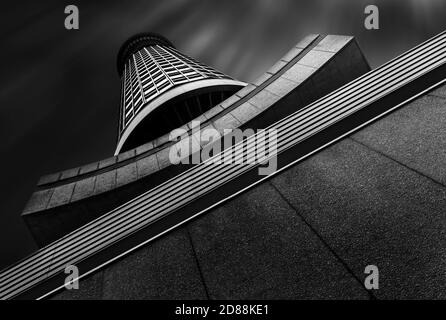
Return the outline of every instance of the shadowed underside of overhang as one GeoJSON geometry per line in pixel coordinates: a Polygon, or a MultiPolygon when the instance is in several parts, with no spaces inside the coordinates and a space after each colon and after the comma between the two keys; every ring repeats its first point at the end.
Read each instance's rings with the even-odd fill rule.
{"type": "Polygon", "coordinates": [[[246,84],[242,82],[228,79],[207,79],[192,82],[174,87],[147,104],[142,106],[142,109],[132,121],[128,127],[121,133],[115,153],[115,155],[133,149],[169,132],[184,125],[223,101],[245,86],[246,84]]]}

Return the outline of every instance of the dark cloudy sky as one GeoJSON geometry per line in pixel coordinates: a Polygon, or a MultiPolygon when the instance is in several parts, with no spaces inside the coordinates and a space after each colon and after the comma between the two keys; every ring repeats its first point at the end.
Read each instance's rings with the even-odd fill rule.
{"type": "Polygon", "coordinates": [[[0,180],[0,269],[35,250],[33,240],[21,219],[20,214],[40,175],[80,165],[110,156],[114,150],[120,85],[114,62],[120,45],[127,37],[139,32],[152,31],[165,35],[182,51],[240,80],[251,81],[264,72],[302,37],[309,33],[325,33],[355,35],[372,67],[376,67],[417,44],[446,29],[446,0],[436,0],[203,0],[110,1],[15,1],[12,8],[3,3],[0,11],[1,65],[0,82],[0,131],[3,143],[0,153],[2,176],[0,180]],[[80,31],[67,31],[64,27],[64,6],[75,3],[80,9],[80,31]],[[364,30],[364,9],[367,4],[377,4],[380,10],[380,31],[364,30]]]}

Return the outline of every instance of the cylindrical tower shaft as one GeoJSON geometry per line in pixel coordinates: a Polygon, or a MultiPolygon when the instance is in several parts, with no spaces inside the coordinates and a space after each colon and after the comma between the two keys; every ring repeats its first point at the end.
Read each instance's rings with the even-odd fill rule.
{"type": "Polygon", "coordinates": [[[115,154],[131,149],[160,136],[174,129],[183,125],[216,105],[239,90],[245,83],[234,80],[220,72],[189,57],[179,51],[165,38],[159,35],[150,33],[133,36],[124,43],[118,54],[118,71],[121,77],[121,100],[118,135],[118,142],[115,154]]]}

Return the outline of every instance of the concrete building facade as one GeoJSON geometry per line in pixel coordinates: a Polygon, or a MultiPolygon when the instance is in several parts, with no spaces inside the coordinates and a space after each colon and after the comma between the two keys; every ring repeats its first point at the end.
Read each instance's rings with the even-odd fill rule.
{"type": "MultiPolygon", "coordinates": [[[[372,72],[354,37],[312,34],[297,44],[268,71],[253,83],[245,85],[208,68],[209,74],[185,58],[165,38],[134,38],[125,44],[118,57],[118,69],[123,78],[118,148],[114,157],[43,177],[22,214],[41,249],[0,274],[0,297],[5,298],[105,299],[137,299],[374,298],[440,297],[446,285],[437,273],[446,255],[442,231],[446,193],[442,171],[444,147],[442,140],[446,48],[444,32],[372,72]],[[169,160],[169,150],[179,142],[169,140],[169,134],[157,131],[160,135],[140,145],[123,148],[129,138],[123,134],[134,120],[134,129],[145,124],[136,118],[147,108],[146,119],[169,102],[159,103],[151,111],[150,104],[157,99],[144,90],[145,80],[153,74],[146,61],[175,59],[203,77],[198,80],[187,79],[155,95],[164,96],[176,88],[202,81],[226,81],[215,86],[222,100],[213,105],[212,94],[208,95],[209,105],[196,109],[203,112],[195,117],[176,117],[187,123],[180,125],[192,135],[193,119],[220,132],[235,128],[276,128],[278,132],[278,171],[269,177],[259,177],[252,168],[242,166],[204,168],[200,165],[173,165],[169,160]],[[363,287],[364,266],[375,263],[387,278],[382,291],[370,292],[363,287]],[[64,269],[69,263],[79,266],[82,277],[79,290],[63,290],[64,269]],[[232,89],[241,88],[226,98],[223,93],[230,81],[232,89]]],[[[183,96],[175,106],[164,109],[171,118],[190,106],[186,101],[204,92],[188,86],[194,94],[183,96]]]]}

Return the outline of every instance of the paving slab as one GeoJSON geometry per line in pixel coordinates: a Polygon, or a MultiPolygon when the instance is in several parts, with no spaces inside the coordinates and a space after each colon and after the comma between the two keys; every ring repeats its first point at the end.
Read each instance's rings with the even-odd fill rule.
{"type": "Polygon", "coordinates": [[[275,298],[273,294],[278,293],[278,297],[310,298],[321,297],[343,297],[348,295],[352,298],[368,298],[368,294],[359,282],[351,275],[302,220],[299,216],[283,199],[270,184],[264,183],[232,200],[192,222],[188,226],[203,275],[211,297],[217,299],[238,299],[275,298]],[[283,292],[279,294],[280,288],[284,288],[283,292]]]}
{"type": "Polygon", "coordinates": [[[289,202],[304,216],[306,220],[347,264],[358,278],[365,279],[364,269],[368,265],[377,265],[380,273],[380,289],[373,292],[379,298],[399,299],[426,298],[446,298],[446,278],[444,274],[446,265],[446,189],[437,183],[350,139],[345,139],[273,178],[272,182],[289,202]]]}
{"type": "Polygon", "coordinates": [[[103,299],[207,299],[206,292],[200,277],[198,269],[187,233],[183,228],[170,233],[146,246],[142,247],[125,258],[113,264],[104,271],[103,299]]]}
{"type": "Polygon", "coordinates": [[[434,96],[427,95],[394,112],[386,117],[355,134],[353,138],[385,154],[409,167],[418,171],[445,185],[446,183],[446,99],[434,96]]]}

